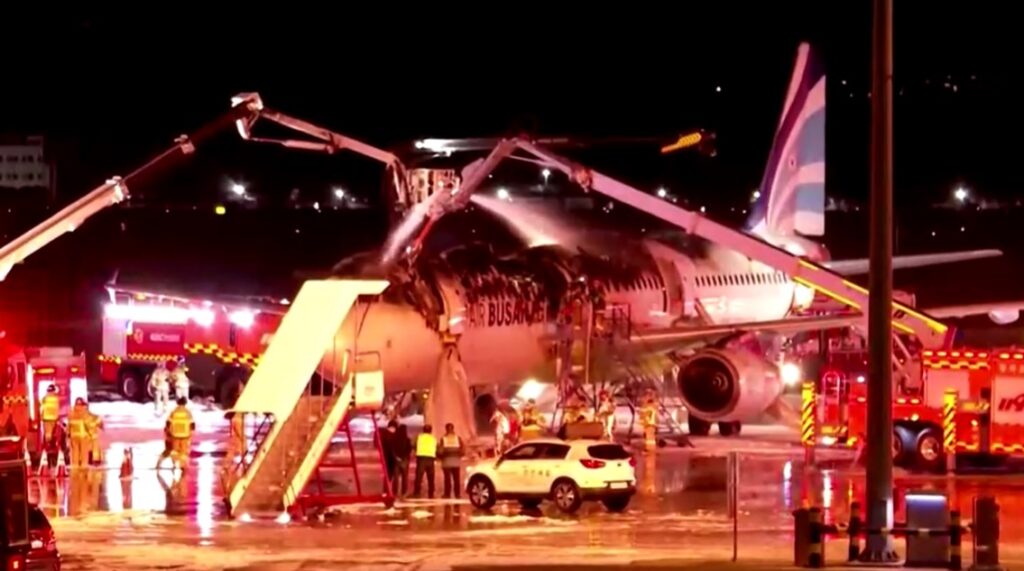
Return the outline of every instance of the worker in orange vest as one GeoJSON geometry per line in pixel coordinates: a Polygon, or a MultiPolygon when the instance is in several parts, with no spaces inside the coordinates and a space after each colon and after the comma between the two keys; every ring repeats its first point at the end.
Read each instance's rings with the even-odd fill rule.
{"type": "Polygon", "coordinates": [[[71,467],[75,469],[87,467],[91,447],[88,426],[91,414],[83,398],[77,398],[68,420],[68,430],[70,442],[70,459],[71,467]]]}
{"type": "Polygon", "coordinates": [[[50,384],[47,390],[47,394],[42,398],[40,408],[40,415],[43,427],[43,444],[48,445],[53,438],[54,428],[59,420],[60,416],[60,400],[56,385],[50,384]]]}
{"type": "Polygon", "coordinates": [[[168,438],[170,446],[164,452],[158,461],[158,466],[167,456],[184,471],[187,467],[191,448],[191,441],[195,426],[193,418],[187,407],[187,399],[180,397],[177,401],[177,407],[172,410],[166,424],[165,433],[168,438]]]}

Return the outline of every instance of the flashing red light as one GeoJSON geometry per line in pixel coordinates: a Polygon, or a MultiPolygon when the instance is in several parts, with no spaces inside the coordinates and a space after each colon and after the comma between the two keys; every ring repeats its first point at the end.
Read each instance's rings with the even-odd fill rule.
{"type": "Polygon", "coordinates": [[[631,467],[635,468],[637,464],[636,458],[632,456],[629,459],[629,463],[631,467]]]}
{"type": "Polygon", "coordinates": [[[40,375],[51,375],[55,373],[55,367],[42,367],[35,370],[35,374],[40,375]]]}
{"type": "Polygon", "coordinates": [[[24,557],[20,555],[16,555],[9,559],[7,565],[7,571],[21,571],[24,567],[24,557]]]}
{"type": "Polygon", "coordinates": [[[588,469],[597,469],[605,467],[605,462],[600,460],[590,459],[581,459],[580,461],[583,466],[588,469]]]}

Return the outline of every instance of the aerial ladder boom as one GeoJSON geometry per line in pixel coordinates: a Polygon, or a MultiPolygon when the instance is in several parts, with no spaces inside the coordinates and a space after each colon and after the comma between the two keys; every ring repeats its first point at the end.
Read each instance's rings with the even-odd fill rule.
{"type": "MultiPolygon", "coordinates": [[[[808,287],[857,310],[867,308],[868,291],[821,266],[747,234],[714,221],[698,213],[676,206],[591,169],[584,167],[541,146],[525,140],[514,138],[500,141],[487,157],[464,169],[463,185],[449,193],[434,195],[430,210],[430,217],[409,250],[416,255],[431,225],[446,212],[463,208],[467,204],[472,193],[478,189],[500,162],[508,158],[518,158],[513,155],[518,149],[533,156],[522,160],[534,161],[559,170],[585,189],[593,190],[674,225],[693,235],[730,248],[750,258],[787,274],[797,283],[808,287]]],[[[925,348],[944,348],[952,342],[953,332],[948,326],[902,303],[893,302],[892,325],[900,332],[916,336],[925,348]]]]}
{"type": "Polygon", "coordinates": [[[361,141],[266,107],[258,93],[242,93],[232,98],[232,106],[247,109],[248,113],[239,117],[235,124],[239,134],[245,140],[254,142],[275,144],[288,148],[313,151],[331,154],[344,150],[348,150],[373,159],[385,164],[392,177],[392,181],[400,198],[406,197],[406,168],[395,154],[361,141]],[[253,136],[253,128],[257,121],[261,118],[286,128],[306,134],[316,140],[283,139],[253,136]]]}
{"type": "Polygon", "coordinates": [[[392,171],[396,188],[403,196],[406,182],[404,167],[396,155],[357,140],[264,107],[258,93],[247,93],[233,97],[230,111],[190,135],[180,135],[173,145],[124,177],[115,176],[0,248],[0,282],[6,277],[15,264],[19,263],[65,233],[73,231],[98,212],[130,198],[130,187],[179,159],[193,154],[197,146],[223,131],[234,126],[243,138],[251,141],[276,143],[286,147],[331,153],[347,149],[382,162],[392,171]],[[261,117],[287,128],[306,134],[319,141],[261,138],[252,136],[251,128],[261,117]]]}
{"type": "Polygon", "coordinates": [[[178,137],[173,145],[124,177],[113,177],[84,196],[78,199],[0,248],[0,280],[5,279],[12,267],[67,232],[73,231],[98,212],[129,198],[129,190],[132,184],[180,158],[192,154],[197,145],[234,124],[240,114],[250,112],[244,108],[236,108],[192,134],[178,137]]]}

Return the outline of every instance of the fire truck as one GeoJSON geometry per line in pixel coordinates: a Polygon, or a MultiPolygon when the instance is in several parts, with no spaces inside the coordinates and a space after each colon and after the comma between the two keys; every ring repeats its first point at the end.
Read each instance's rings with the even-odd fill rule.
{"type": "MultiPolygon", "coordinates": [[[[903,373],[895,376],[893,400],[893,455],[897,464],[914,470],[942,471],[948,468],[999,468],[1024,454],[1024,349],[990,350],[962,348],[949,350],[923,350],[915,360],[902,363],[903,373]]],[[[817,445],[859,447],[866,436],[868,356],[866,348],[855,343],[844,348],[832,345],[815,396],[817,445]]]]}
{"type": "Polygon", "coordinates": [[[102,322],[102,352],[99,356],[101,381],[116,385],[117,390],[128,399],[142,401],[149,397],[148,378],[158,364],[172,360],[184,363],[190,380],[192,394],[212,397],[224,406],[231,405],[269,342],[287,308],[288,300],[272,300],[264,298],[234,298],[228,301],[201,300],[110,285],[108,291],[110,301],[104,307],[102,322]]]}
{"type": "Polygon", "coordinates": [[[66,417],[77,398],[87,399],[86,360],[84,353],[75,354],[70,347],[24,347],[4,342],[0,347],[0,397],[2,401],[0,408],[0,426],[5,437],[18,437],[24,439],[31,452],[41,450],[40,403],[51,385],[55,385],[60,400],[61,416],[66,417]]]}

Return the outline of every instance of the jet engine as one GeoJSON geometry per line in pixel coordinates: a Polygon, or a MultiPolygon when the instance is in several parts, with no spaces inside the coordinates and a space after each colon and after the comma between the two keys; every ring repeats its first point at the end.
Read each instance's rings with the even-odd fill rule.
{"type": "Polygon", "coordinates": [[[704,420],[725,422],[748,421],[767,410],[779,397],[783,388],[782,379],[777,366],[748,351],[732,349],[709,349],[696,354],[681,367],[677,379],[682,398],[688,409],[704,420]]]}

